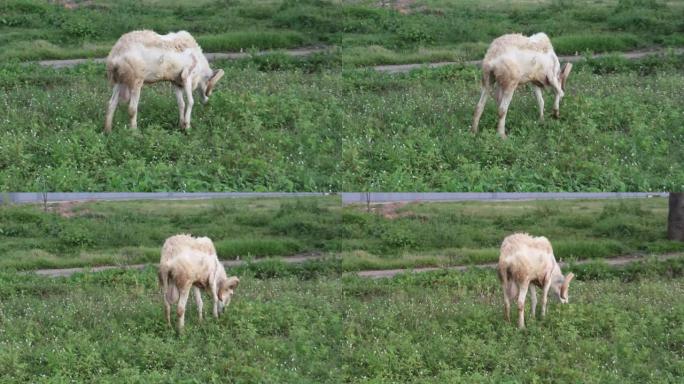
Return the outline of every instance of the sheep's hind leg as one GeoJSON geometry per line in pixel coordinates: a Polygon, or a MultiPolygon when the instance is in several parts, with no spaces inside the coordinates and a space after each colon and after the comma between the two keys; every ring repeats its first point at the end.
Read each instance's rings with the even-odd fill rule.
{"type": "Polygon", "coordinates": [[[121,85],[117,83],[113,88],[113,93],[109,101],[107,110],[106,114],[104,130],[107,133],[111,132],[113,121],[113,117],[116,109],[118,105],[120,94],[121,89],[121,85]]]}
{"type": "Polygon", "coordinates": [[[486,88],[482,87],[480,99],[478,102],[474,113],[473,120],[471,127],[471,133],[477,133],[480,119],[486,104],[487,98],[488,97],[486,88]]]}
{"type": "Polygon", "coordinates": [[[529,286],[529,282],[524,282],[519,285],[518,300],[517,305],[518,303],[518,328],[525,328],[524,313],[524,306],[528,288],[529,286]]]}
{"type": "Polygon", "coordinates": [[[187,286],[180,289],[180,296],[177,307],[178,322],[177,329],[178,333],[181,333],[184,327],[185,310],[191,287],[187,286]]]}
{"type": "Polygon", "coordinates": [[[501,272],[500,270],[499,274],[501,279],[502,287],[504,295],[504,317],[507,322],[510,322],[510,300],[515,297],[515,291],[513,282],[508,279],[507,272],[501,272]]]}
{"type": "Polygon", "coordinates": [[[505,131],[505,124],[507,112],[514,92],[516,87],[512,86],[502,90],[499,104],[498,108],[498,112],[499,118],[497,126],[497,132],[503,139],[507,138],[505,131]]]}
{"type": "Polygon", "coordinates": [[[165,317],[166,321],[169,326],[171,326],[171,320],[170,316],[171,308],[171,304],[167,301],[165,293],[163,296],[165,317]]]}

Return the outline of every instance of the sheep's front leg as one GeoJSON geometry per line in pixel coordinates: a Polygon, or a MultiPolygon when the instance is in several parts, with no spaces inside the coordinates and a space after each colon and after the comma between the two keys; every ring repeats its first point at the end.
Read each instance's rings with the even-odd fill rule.
{"type": "Polygon", "coordinates": [[[498,108],[498,112],[499,118],[497,126],[497,131],[501,138],[506,139],[507,137],[505,131],[505,124],[507,112],[515,90],[516,86],[510,86],[502,90],[498,108]]]}
{"type": "Polygon", "coordinates": [[[550,287],[550,278],[547,278],[548,282],[544,285],[542,297],[542,311],[541,313],[542,317],[545,317],[547,309],[547,304],[548,294],[550,287]]]}
{"type": "Polygon", "coordinates": [[[474,113],[473,120],[471,128],[471,132],[476,133],[478,132],[478,128],[480,119],[486,104],[487,98],[487,89],[484,87],[482,87],[481,94],[480,98],[478,102],[474,113]]]}
{"type": "Polygon", "coordinates": [[[518,328],[525,328],[524,313],[524,306],[528,288],[529,286],[529,282],[524,280],[519,286],[518,303],[517,301],[518,307],[518,328]]]}
{"type": "Polygon", "coordinates": [[[534,319],[536,316],[537,299],[536,288],[534,285],[530,285],[531,303],[531,314],[532,314],[531,318],[534,319]]]}
{"type": "Polygon", "coordinates": [[[140,97],[141,89],[143,84],[142,82],[138,82],[131,88],[130,93],[131,91],[129,103],[128,110],[130,121],[130,125],[131,129],[136,130],[137,128],[137,113],[138,105],[140,97]]]}
{"type": "Polygon", "coordinates": [[[185,103],[183,95],[183,88],[175,86],[174,89],[179,111],[179,124],[181,128],[185,128],[185,103]]]}
{"type": "Polygon", "coordinates": [[[184,119],[184,124],[180,124],[182,129],[190,129],[191,115],[194,102],[192,91],[192,81],[189,75],[184,82],[184,88],[187,98],[187,102],[184,119]]]}
{"type": "Polygon", "coordinates": [[[194,291],[195,301],[197,306],[198,312],[199,322],[203,321],[203,302],[201,296],[201,292],[199,288],[198,287],[194,287],[194,291]]]}
{"type": "Polygon", "coordinates": [[[113,117],[116,109],[118,105],[119,99],[120,89],[121,85],[117,83],[113,88],[113,93],[109,101],[107,110],[106,114],[104,130],[107,133],[111,132],[113,121],[113,117]]]}
{"type": "Polygon", "coordinates": [[[177,308],[178,323],[177,328],[178,333],[182,332],[184,326],[184,322],[185,310],[191,287],[191,285],[182,287],[180,290],[180,296],[177,308]]]}
{"type": "Polygon", "coordinates": [[[544,122],[544,100],[542,90],[542,88],[537,86],[533,86],[533,90],[539,107],[539,117],[540,121],[544,122]]]}
{"type": "Polygon", "coordinates": [[[560,83],[557,79],[553,78],[550,81],[551,86],[552,86],[555,93],[554,103],[553,108],[553,114],[554,118],[559,118],[559,108],[560,100],[565,96],[560,83]]]}
{"type": "Polygon", "coordinates": [[[211,290],[212,290],[213,302],[213,316],[218,319],[219,315],[218,310],[218,304],[219,300],[217,292],[217,288],[215,284],[211,290]]]}

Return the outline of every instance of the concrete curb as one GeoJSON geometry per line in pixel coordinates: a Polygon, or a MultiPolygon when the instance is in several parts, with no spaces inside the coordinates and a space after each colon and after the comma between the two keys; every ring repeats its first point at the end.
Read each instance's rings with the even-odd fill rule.
{"type": "Polygon", "coordinates": [[[537,200],[560,200],[583,199],[612,199],[668,197],[670,193],[664,192],[597,192],[593,193],[587,192],[474,192],[470,193],[458,192],[428,192],[424,193],[396,192],[387,193],[383,192],[349,192],[341,194],[343,204],[372,204],[398,202],[422,202],[473,201],[514,201],[537,200]]]}
{"type": "Polygon", "coordinates": [[[445,192],[347,192],[336,193],[316,192],[212,192],[207,193],[201,192],[195,193],[187,192],[30,192],[11,192],[0,195],[0,203],[12,203],[16,204],[33,203],[49,203],[79,201],[115,201],[138,200],[179,200],[202,199],[239,198],[298,198],[317,197],[337,195],[341,196],[342,204],[373,204],[398,202],[495,201],[556,200],[581,199],[612,199],[668,197],[670,193],[664,192],[598,192],[594,193],[576,192],[445,192]]]}

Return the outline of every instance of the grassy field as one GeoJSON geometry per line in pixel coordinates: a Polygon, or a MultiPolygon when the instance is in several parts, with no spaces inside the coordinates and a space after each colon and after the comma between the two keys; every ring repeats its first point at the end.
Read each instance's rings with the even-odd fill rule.
{"type": "Polygon", "coordinates": [[[575,270],[578,275],[570,288],[570,304],[562,307],[552,299],[546,320],[528,320],[528,330],[520,331],[503,321],[500,286],[493,271],[437,272],[371,281],[353,277],[259,279],[244,270],[233,302],[219,322],[211,318],[199,325],[193,303],[189,305],[185,332],[179,338],[164,324],[154,269],[79,275],[66,279],[51,279],[0,272],[0,379],[3,383],[26,382],[194,382],[249,383],[257,382],[304,383],[370,382],[374,383],[515,382],[580,382],[589,383],[622,382],[674,383],[684,375],[684,333],[680,325],[684,322],[684,265],[680,262],[636,264],[625,271],[611,269],[601,275],[575,270]]]}
{"type": "MultiPolygon", "coordinates": [[[[484,112],[479,136],[469,134],[472,113],[479,94],[479,72],[476,68],[455,66],[400,75],[382,74],[360,69],[340,69],[338,58],[323,55],[301,60],[277,56],[217,64],[227,72],[208,104],[194,108],[192,130],[185,136],[177,126],[177,106],[168,85],[148,86],[143,90],[138,119],[141,135],[134,135],[127,129],[125,108],[119,109],[113,134],[103,135],[104,109],[110,94],[102,66],[84,65],[67,71],[7,64],[0,67],[0,104],[6,107],[2,122],[5,132],[0,138],[0,191],[348,191],[623,191],[680,190],[684,184],[684,169],[675,165],[684,163],[684,128],[680,123],[680,102],[684,85],[681,55],[630,62],[613,57],[578,64],[569,80],[568,93],[561,107],[561,119],[539,123],[533,93],[521,88],[513,99],[507,121],[510,140],[502,141],[495,137],[496,112],[491,100],[484,112]]],[[[550,93],[546,95],[547,107],[553,101],[550,93]]]]}
{"type": "Polygon", "coordinates": [[[144,263],[158,263],[161,244],[168,236],[183,232],[212,237],[221,259],[276,257],[285,257],[297,254],[321,254],[326,260],[292,267],[277,261],[252,264],[248,269],[262,276],[283,276],[308,271],[314,274],[317,270],[344,271],[409,267],[455,265],[498,261],[498,248],[505,235],[518,231],[547,236],[552,241],[556,256],[564,260],[601,259],[634,253],[659,254],[684,250],[684,244],[666,240],[667,202],[663,199],[615,201],[569,201],[420,203],[374,207],[369,213],[361,206],[341,206],[337,197],[299,199],[241,199],[190,201],[95,202],[52,206],[45,213],[40,205],[0,206],[0,267],[23,269],[144,263]]]}
{"type": "Polygon", "coordinates": [[[120,108],[113,135],[102,135],[104,108],[110,92],[101,66],[84,66],[66,71],[18,68],[18,73],[10,70],[0,94],[0,102],[8,106],[8,118],[3,123],[9,130],[0,140],[0,190],[40,190],[44,186],[50,190],[107,191],[157,190],[194,191],[237,190],[244,191],[326,191],[340,188],[334,179],[340,156],[338,124],[344,113],[338,99],[340,93],[339,76],[328,71],[311,76],[298,72],[261,72],[255,69],[228,68],[223,90],[215,92],[207,106],[197,105],[193,112],[193,130],[186,137],[178,128],[177,107],[169,86],[146,87],[141,98],[138,122],[143,135],[132,135],[126,126],[126,108],[120,108]]]}
{"type": "Polygon", "coordinates": [[[288,48],[316,43],[343,48],[345,61],[356,65],[374,63],[403,62],[407,60],[424,61],[480,57],[491,39],[499,35],[511,32],[533,33],[543,31],[554,37],[554,43],[559,53],[619,51],[652,46],[684,46],[682,18],[684,7],[680,2],[620,0],[616,1],[489,1],[485,3],[469,0],[450,1],[432,0],[386,1],[264,0],[258,1],[236,0],[167,1],[99,0],[88,1],[66,0],[50,2],[42,0],[7,0],[0,5],[0,42],[5,48],[0,54],[0,60],[85,57],[105,56],[116,38],[127,31],[144,28],[165,32],[182,29],[191,31],[206,51],[288,48]]]}
{"type": "MultiPolygon", "coordinates": [[[[427,69],[400,76],[363,72],[348,72],[343,76],[358,89],[350,99],[353,111],[358,111],[359,122],[345,130],[342,146],[343,165],[342,190],[423,191],[550,191],[625,190],[640,191],[666,189],[681,190],[684,175],[670,165],[684,161],[681,138],[684,132],[675,121],[680,89],[667,85],[684,79],[680,74],[657,68],[649,75],[648,65],[633,64],[633,70],[622,70],[612,66],[623,61],[607,59],[580,66],[569,80],[567,96],[561,104],[561,120],[550,119],[547,109],[547,122],[539,123],[533,93],[522,87],[514,96],[507,118],[507,129],[513,139],[505,141],[494,138],[497,116],[493,101],[489,101],[480,124],[481,133],[474,137],[469,132],[474,105],[478,100],[480,72],[474,68],[447,67],[436,70],[427,69]]],[[[547,93],[545,105],[550,105],[551,97],[547,93]]]]}

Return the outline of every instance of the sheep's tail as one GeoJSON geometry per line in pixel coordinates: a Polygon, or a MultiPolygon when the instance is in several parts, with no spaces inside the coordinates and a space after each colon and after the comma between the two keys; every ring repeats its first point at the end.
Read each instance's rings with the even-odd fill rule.
{"type": "Polygon", "coordinates": [[[481,85],[482,89],[487,91],[492,98],[492,99],[497,100],[494,94],[494,85],[495,75],[493,71],[488,66],[483,66],[483,70],[482,74],[481,85]]]}
{"type": "Polygon", "coordinates": [[[161,290],[162,296],[167,303],[176,303],[179,297],[179,293],[175,283],[174,282],[171,270],[169,270],[161,266],[158,275],[158,279],[161,290]]]}
{"type": "Polygon", "coordinates": [[[118,65],[112,60],[108,59],[106,63],[106,72],[107,78],[110,84],[114,84],[117,83],[116,78],[116,73],[118,69],[118,65]]]}
{"type": "Polygon", "coordinates": [[[114,59],[109,59],[108,57],[106,65],[107,79],[111,85],[118,86],[119,94],[119,100],[123,102],[128,102],[130,99],[130,89],[125,83],[121,81],[122,77],[120,73],[120,66],[118,62],[114,59]]]}

